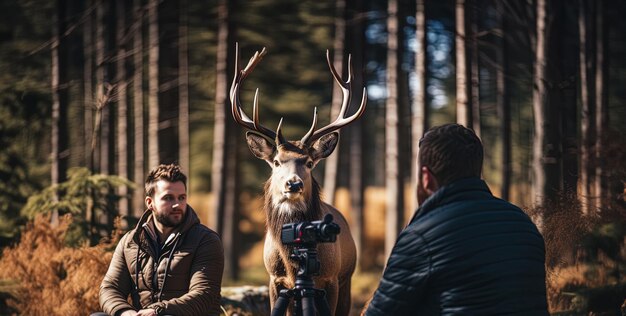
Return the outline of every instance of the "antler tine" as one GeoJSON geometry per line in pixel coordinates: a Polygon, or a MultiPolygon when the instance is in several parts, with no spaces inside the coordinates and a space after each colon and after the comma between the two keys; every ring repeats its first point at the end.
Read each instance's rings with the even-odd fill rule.
{"type": "Polygon", "coordinates": [[[259,123],[258,106],[258,87],[256,90],[253,103],[253,119],[250,119],[245,113],[242,108],[239,96],[240,87],[245,78],[251,73],[266,53],[265,47],[259,52],[257,51],[250,59],[246,67],[242,70],[239,69],[239,47],[237,42],[236,44],[235,61],[235,75],[230,90],[231,109],[233,117],[237,123],[248,129],[258,132],[272,140],[276,139],[276,133],[273,131],[263,126],[259,123]]]}
{"type": "Polygon", "coordinates": [[[331,72],[335,80],[341,88],[343,97],[342,100],[342,104],[337,118],[330,124],[315,131],[315,127],[317,119],[317,109],[315,110],[314,117],[314,121],[310,130],[301,140],[302,143],[309,144],[325,135],[341,128],[351,123],[360,117],[364,112],[367,101],[367,92],[365,88],[363,90],[363,96],[358,110],[352,115],[346,118],[344,117],[349,107],[352,91],[351,83],[353,72],[351,61],[351,54],[348,58],[348,77],[347,81],[343,81],[341,77],[338,73],[330,59],[330,54],[328,49],[327,52],[327,61],[331,72]]]}
{"type": "Polygon", "coordinates": [[[301,143],[306,143],[308,138],[312,135],[315,129],[317,122],[317,107],[315,107],[314,110],[314,115],[312,125],[310,129],[304,136],[301,140],[301,143]]]}

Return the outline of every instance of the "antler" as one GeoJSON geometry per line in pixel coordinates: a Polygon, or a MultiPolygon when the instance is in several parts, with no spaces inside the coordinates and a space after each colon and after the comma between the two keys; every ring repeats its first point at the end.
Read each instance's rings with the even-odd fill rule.
{"type": "Polygon", "coordinates": [[[344,117],[349,106],[351,98],[352,90],[351,83],[353,71],[351,61],[351,54],[348,58],[348,77],[347,81],[343,81],[334,66],[330,59],[329,49],[326,52],[327,61],[331,72],[335,80],[341,87],[343,97],[340,111],[337,118],[330,124],[322,128],[315,130],[317,122],[317,108],[314,109],[314,114],[312,126],[305,136],[301,139],[301,143],[306,144],[310,144],[323,136],[341,128],[351,123],[360,117],[364,112],[367,99],[367,92],[365,88],[363,90],[363,95],[359,109],[352,115],[346,118],[344,117]]]}
{"type": "Polygon", "coordinates": [[[239,50],[238,43],[236,43],[235,66],[235,75],[230,90],[231,109],[233,117],[237,123],[248,129],[258,132],[271,139],[274,139],[277,146],[285,142],[285,140],[280,131],[282,121],[282,117],[280,121],[276,132],[273,131],[263,126],[259,123],[258,106],[258,96],[259,90],[257,87],[255,94],[253,104],[253,121],[244,113],[240,102],[239,95],[240,88],[242,83],[245,79],[254,69],[266,53],[265,46],[259,53],[258,51],[253,55],[244,69],[240,70],[239,67],[239,50]]]}

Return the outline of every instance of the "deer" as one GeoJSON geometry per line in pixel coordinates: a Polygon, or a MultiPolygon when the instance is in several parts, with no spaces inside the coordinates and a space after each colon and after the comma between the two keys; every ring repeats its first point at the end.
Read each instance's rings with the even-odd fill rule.
{"type": "Polygon", "coordinates": [[[319,275],[313,278],[316,288],[324,289],[332,315],[348,315],[351,307],[351,278],[356,266],[356,247],[346,219],[338,210],[321,199],[320,186],[313,176],[312,171],[321,160],[332,154],[339,140],[339,129],[357,120],[364,112],[367,100],[367,90],[363,88],[363,96],[358,110],[349,117],[345,117],[352,95],[351,79],[353,74],[350,54],[348,58],[348,79],[344,82],[331,62],[329,51],[327,49],[326,58],[332,75],[342,90],[342,104],[337,118],[331,124],[317,129],[317,106],[313,112],[313,122],[307,133],[298,141],[287,141],[281,133],[282,117],[275,132],[260,124],[258,102],[259,89],[257,88],[254,97],[252,118],[246,115],[242,108],[239,94],[243,82],[254,69],[266,53],[265,48],[255,52],[244,69],[239,68],[239,48],[237,44],[235,56],[235,74],[230,91],[231,110],[234,120],[240,125],[247,129],[246,140],[249,148],[255,157],[265,161],[272,169],[271,175],[264,185],[264,207],[266,229],[263,255],[265,267],[269,275],[270,307],[274,307],[281,289],[289,289],[294,287],[299,263],[290,258],[290,248],[281,243],[281,231],[283,224],[298,222],[321,220],[325,214],[331,214],[341,229],[335,243],[317,243],[318,259],[320,263],[319,275]]]}

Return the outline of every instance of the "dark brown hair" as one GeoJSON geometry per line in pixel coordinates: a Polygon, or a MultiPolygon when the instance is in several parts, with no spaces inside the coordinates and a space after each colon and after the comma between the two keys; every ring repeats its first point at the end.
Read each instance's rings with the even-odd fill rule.
{"type": "Polygon", "coordinates": [[[159,180],[165,180],[169,182],[176,182],[180,181],[184,184],[186,189],[186,182],[187,178],[185,174],[181,170],[180,166],[176,164],[161,164],[155,168],[150,171],[145,181],[145,191],[146,195],[151,197],[154,195],[156,184],[159,180]]]}
{"type": "Polygon", "coordinates": [[[419,163],[420,167],[427,167],[434,176],[441,187],[459,179],[470,177],[481,177],[483,158],[483,147],[480,140],[473,131],[459,124],[446,124],[441,126],[431,128],[423,136],[419,143],[419,163]]]}

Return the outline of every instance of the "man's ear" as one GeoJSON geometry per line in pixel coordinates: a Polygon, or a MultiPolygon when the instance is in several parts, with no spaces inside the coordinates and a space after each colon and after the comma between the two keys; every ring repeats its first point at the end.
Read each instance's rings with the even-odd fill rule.
{"type": "Polygon", "coordinates": [[[323,136],[316,141],[311,147],[313,150],[312,156],[315,161],[326,158],[334,151],[338,143],[339,139],[339,132],[334,132],[323,136]]]}
{"type": "Polygon", "coordinates": [[[421,182],[424,190],[430,194],[431,194],[438,190],[439,187],[438,182],[431,171],[426,167],[425,166],[421,168],[421,182]]]}
{"type": "Polygon", "coordinates": [[[246,137],[247,143],[251,151],[256,157],[260,159],[265,160],[271,163],[271,159],[276,149],[276,147],[272,144],[265,138],[259,134],[254,132],[247,132],[246,137]]]}
{"type": "Polygon", "coordinates": [[[152,210],[152,205],[153,201],[152,197],[148,196],[145,197],[145,202],[146,208],[152,210]]]}

